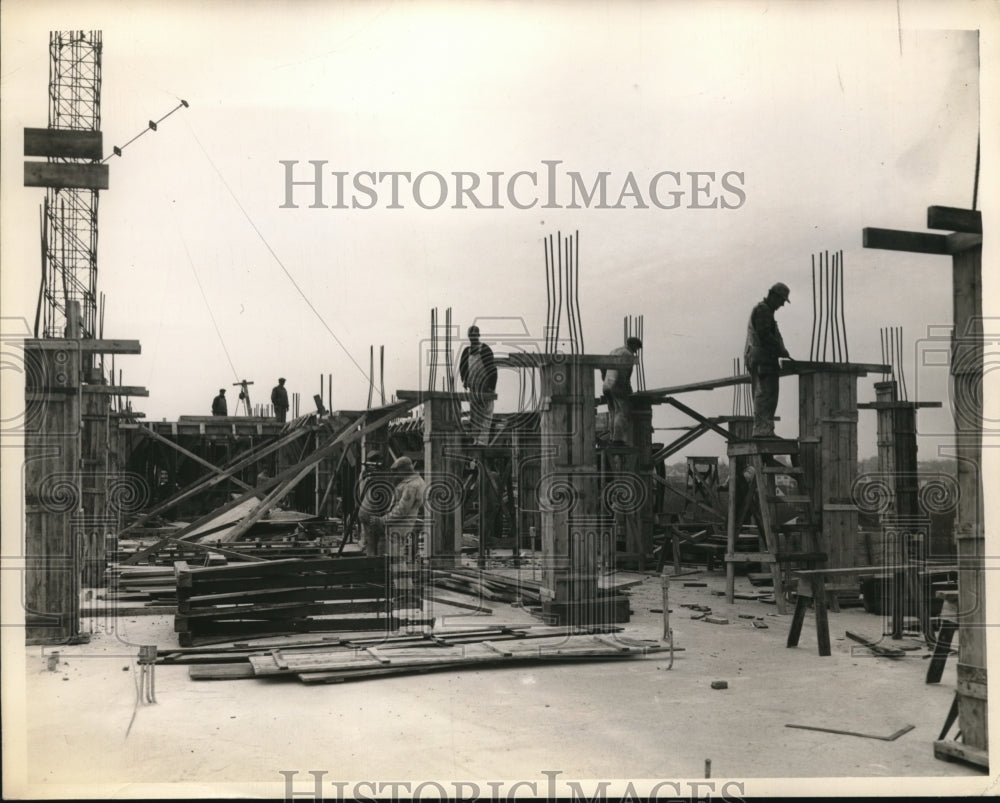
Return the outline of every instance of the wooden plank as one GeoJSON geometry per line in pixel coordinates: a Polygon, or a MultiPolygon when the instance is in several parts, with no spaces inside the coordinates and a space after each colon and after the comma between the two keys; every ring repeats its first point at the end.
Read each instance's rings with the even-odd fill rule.
{"type": "Polygon", "coordinates": [[[936,758],[947,761],[956,760],[963,761],[988,770],[989,766],[989,754],[987,750],[983,749],[957,741],[939,740],[933,743],[934,754],[936,758]]]}
{"type": "Polygon", "coordinates": [[[237,663],[192,665],[189,669],[189,677],[193,680],[224,680],[245,679],[255,677],[254,667],[247,661],[237,663]]]}
{"type": "Polygon", "coordinates": [[[213,607],[191,609],[187,612],[178,612],[175,618],[174,628],[177,633],[199,628],[202,623],[209,621],[216,623],[238,620],[253,620],[295,617],[300,618],[352,613],[381,613],[387,611],[387,603],[385,599],[370,599],[372,600],[328,602],[324,601],[304,602],[300,600],[256,603],[252,601],[248,604],[229,607],[213,607]]]}
{"type": "Polygon", "coordinates": [[[116,396],[149,397],[149,392],[146,388],[139,386],[104,385],[86,384],[81,386],[80,390],[85,394],[116,396]]]}
{"type": "Polygon", "coordinates": [[[885,741],[894,741],[910,731],[914,730],[915,725],[906,725],[888,736],[884,736],[830,728],[806,725],[790,724],[786,724],[785,727],[799,729],[842,735],[846,735],[885,741]]]}
{"type": "Polygon", "coordinates": [[[98,160],[103,158],[103,136],[101,131],[71,129],[37,128],[25,127],[24,132],[24,156],[39,157],[72,158],[98,160]]]}
{"type": "Polygon", "coordinates": [[[24,186],[29,187],[92,189],[90,190],[105,190],[109,188],[109,168],[107,164],[73,163],[24,162],[24,186]]]}

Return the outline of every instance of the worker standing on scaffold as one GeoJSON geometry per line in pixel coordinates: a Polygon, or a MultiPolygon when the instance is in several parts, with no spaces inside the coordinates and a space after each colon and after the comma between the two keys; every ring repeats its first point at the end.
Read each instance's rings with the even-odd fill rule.
{"type": "Polygon", "coordinates": [[[790,359],[773,314],[789,300],[790,288],[779,281],[769,289],[768,295],[753,308],[748,323],[744,356],[747,370],[751,378],[754,408],[753,438],[775,438],[774,418],[779,396],[780,358],[790,359]]]}
{"type": "Polygon", "coordinates": [[[286,414],[289,408],[288,394],[284,384],[286,380],[282,377],[278,381],[279,384],[272,389],[271,400],[274,410],[276,421],[282,423],[286,422],[286,414]]]}
{"type": "Polygon", "coordinates": [[[212,401],[211,411],[213,416],[228,416],[227,402],[225,396],[225,389],[220,389],[218,394],[212,401]]]}
{"type": "Polygon", "coordinates": [[[611,441],[612,445],[626,445],[631,441],[629,424],[631,407],[630,400],[633,392],[631,381],[636,354],[642,347],[642,341],[637,337],[628,337],[625,345],[614,349],[609,355],[613,357],[627,357],[634,363],[622,369],[614,368],[603,371],[603,383],[602,387],[609,410],[611,441]]]}
{"type": "Polygon", "coordinates": [[[480,340],[480,328],[473,324],[468,330],[469,345],[464,348],[460,356],[459,367],[460,378],[470,397],[470,420],[475,445],[488,445],[494,410],[494,401],[491,397],[495,392],[498,376],[492,349],[480,340]]]}

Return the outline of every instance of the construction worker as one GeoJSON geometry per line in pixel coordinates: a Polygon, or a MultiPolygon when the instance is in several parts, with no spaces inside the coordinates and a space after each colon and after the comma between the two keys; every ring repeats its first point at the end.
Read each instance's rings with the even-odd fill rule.
{"type": "Polygon", "coordinates": [[[620,369],[609,369],[603,372],[603,391],[609,410],[611,441],[613,445],[626,445],[631,441],[630,414],[630,398],[633,392],[631,378],[637,353],[642,347],[642,341],[636,337],[628,337],[625,345],[612,350],[610,357],[628,357],[633,362],[628,367],[620,369]]]}
{"type": "Polygon", "coordinates": [[[272,389],[271,400],[274,410],[276,421],[282,423],[286,421],[286,414],[289,406],[287,390],[284,386],[285,378],[279,378],[278,385],[272,389]]]}
{"type": "Polygon", "coordinates": [[[390,468],[390,476],[395,485],[389,510],[382,517],[371,512],[380,494],[365,494],[359,513],[359,521],[366,526],[366,555],[384,555],[387,547],[395,554],[405,553],[410,558],[408,546],[412,546],[418,527],[417,517],[423,504],[427,484],[416,471],[410,458],[403,456],[394,461],[390,468]],[[386,535],[389,540],[388,546],[383,542],[386,535]]]}
{"type": "Polygon", "coordinates": [[[779,281],[769,289],[768,295],[753,308],[748,323],[744,356],[747,370],[751,378],[754,406],[754,422],[752,434],[754,438],[775,437],[774,416],[779,396],[780,359],[790,359],[775,320],[774,313],[789,300],[789,287],[779,281]]]}
{"type": "Polygon", "coordinates": [[[227,416],[228,414],[227,402],[225,397],[226,389],[220,389],[218,395],[213,400],[211,410],[213,416],[227,416]]]}
{"type": "Polygon", "coordinates": [[[474,444],[487,446],[491,429],[494,409],[494,401],[491,397],[495,392],[497,381],[497,370],[492,349],[480,340],[480,328],[473,324],[468,330],[469,345],[464,348],[460,356],[459,372],[462,383],[470,395],[470,420],[474,436],[474,444]]]}

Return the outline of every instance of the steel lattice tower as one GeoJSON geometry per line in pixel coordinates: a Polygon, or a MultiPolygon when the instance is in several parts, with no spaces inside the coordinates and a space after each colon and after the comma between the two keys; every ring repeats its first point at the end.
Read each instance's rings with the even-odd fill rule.
{"type": "MultiPolygon", "coordinates": [[[[38,335],[45,337],[64,337],[68,304],[72,301],[80,301],[82,334],[85,338],[97,335],[97,254],[99,193],[97,189],[49,186],[46,191],[43,213],[43,279],[41,304],[42,328],[38,335]]],[[[102,33],[98,31],[52,31],[49,43],[50,61],[48,126],[52,129],[99,132],[100,125],[102,33]]],[[[49,156],[49,163],[90,164],[99,163],[101,159],[49,156]]]]}

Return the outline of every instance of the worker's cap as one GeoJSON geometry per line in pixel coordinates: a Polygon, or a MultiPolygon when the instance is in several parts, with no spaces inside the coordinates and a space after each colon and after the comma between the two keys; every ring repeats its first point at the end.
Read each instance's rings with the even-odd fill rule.
{"type": "Polygon", "coordinates": [[[643,344],[640,338],[636,337],[629,337],[626,341],[626,346],[631,349],[641,349],[643,344]]]}
{"type": "Polygon", "coordinates": [[[777,295],[784,299],[788,303],[790,303],[789,297],[790,291],[789,287],[785,283],[779,282],[771,286],[769,292],[777,295]]]}
{"type": "Polygon", "coordinates": [[[286,381],[284,377],[281,377],[278,379],[279,383],[282,383],[286,381]]]}
{"type": "Polygon", "coordinates": [[[467,333],[469,336],[476,335],[480,335],[480,330],[477,325],[473,325],[468,328],[467,333]]]}
{"type": "Polygon", "coordinates": [[[219,390],[220,394],[225,394],[226,390],[224,388],[219,390]]]}
{"type": "Polygon", "coordinates": [[[390,468],[393,471],[408,472],[412,472],[414,469],[412,461],[409,457],[403,456],[396,459],[392,464],[390,468]]]}

